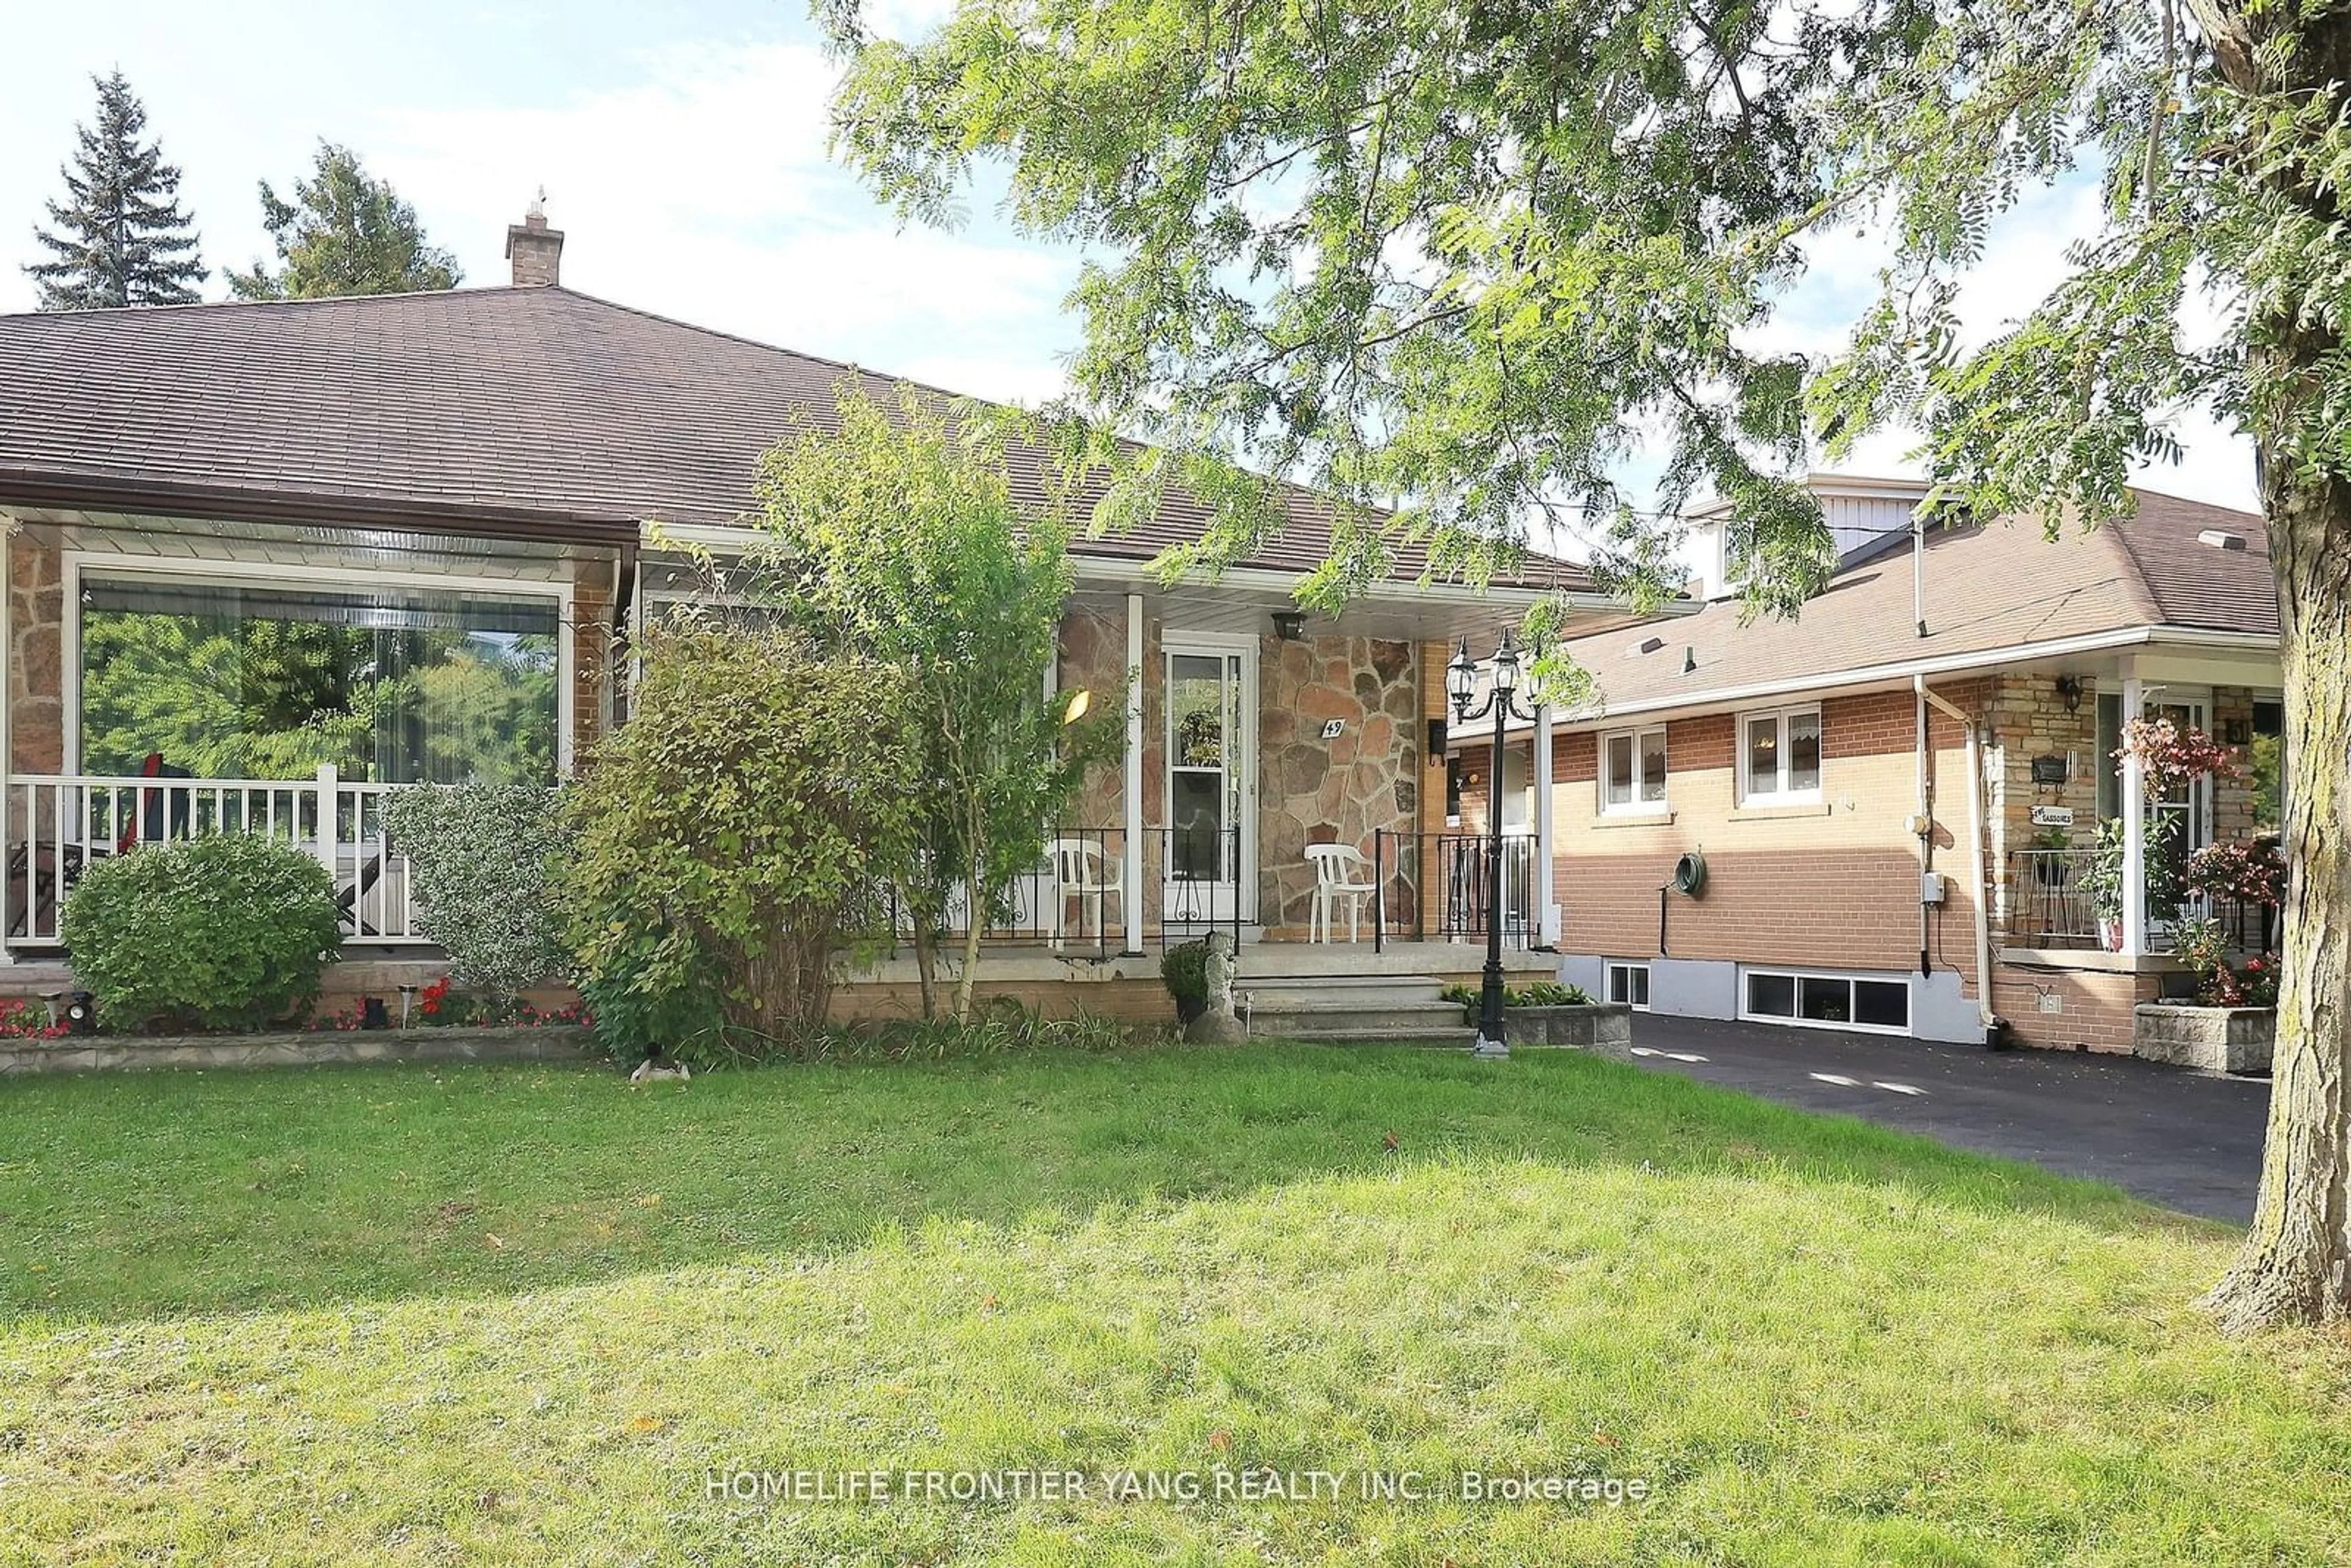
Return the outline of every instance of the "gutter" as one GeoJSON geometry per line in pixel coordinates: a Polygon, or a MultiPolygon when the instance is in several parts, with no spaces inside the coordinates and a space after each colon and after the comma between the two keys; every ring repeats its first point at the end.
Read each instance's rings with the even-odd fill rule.
{"type": "Polygon", "coordinates": [[[0,470],[0,497],[19,507],[183,517],[201,521],[288,523],[332,528],[371,526],[443,536],[617,547],[638,539],[638,522],[455,501],[428,501],[354,495],[290,493],[180,484],[61,478],[0,470]]]}
{"type": "Polygon", "coordinates": [[[1624,716],[1713,706],[1734,707],[1776,697],[1834,693],[1865,687],[1911,684],[1922,678],[2101,651],[2159,644],[2256,653],[2279,651],[2281,639],[2268,634],[2167,625],[2152,625],[2036,643],[2020,644],[1838,671],[1817,672],[1755,685],[1646,698],[1609,706],[1604,712],[1560,721],[1572,725],[1602,725],[1624,716]]]}
{"type": "MultiPolygon", "coordinates": [[[[1970,874],[1972,882],[1976,967],[1979,1019],[1988,1034],[1997,1019],[1991,1008],[1991,964],[1986,876],[1983,859],[1984,811],[1980,731],[1973,718],[1930,689],[1921,674],[1914,678],[1914,690],[1921,706],[1920,741],[1922,773],[1926,744],[1924,709],[1929,705],[1959,723],[1964,733],[1968,787],[1970,874]]],[[[1922,905],[1922,956],[1924,949],[1926,918],[1922,905]]]]}
{"type": "MultiPolygon", "coordinates": [[[[1587,591],[1565,591],[1501,582],[1481,589],[1466,583],[1424,582],[1407,579],[1387,579],[1367,588],[1359,599],[1377,601],[1463,606],[1528,605],[1560,598],[1573,610],[1625,614],[1628,608],[1615,596],[1587,591]]],[[[1070,553],[1081,585],[1111,586],[1124,591],[1165,592],[1193,589],[1226,588],[1290,598],[1302,572],[1256,567],[1232,567],[1214,577],[1164,585],[1147,560],[1085,553],[1075,541],[1070,553]]],[[[669,538],[716,550],[738,550],[754,537],[753,530],[722,525],[664,524],[662,530],[669,538]]],[[[1676,618],[1698,613],[1705,606],[1694,601],[1668,601],[1652,612],[1655,618],[1676,618]]]]}

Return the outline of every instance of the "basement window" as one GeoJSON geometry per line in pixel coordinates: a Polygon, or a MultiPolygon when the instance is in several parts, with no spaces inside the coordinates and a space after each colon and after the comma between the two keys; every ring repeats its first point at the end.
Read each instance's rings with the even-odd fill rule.
{"type": "Polygon", "coordinates": [[[1650,999],[1650,968],[1646,963],[1611,961],[1606,964],[1606,999],[1609,1003],[1625,1005],[1635,1010],[1648,1010],[1650,999]]]}
{"type": "Polygon", "coordinates": [[[1848,1029],[1861,1031],[1907,1034],[1910,1028],[1908,983],[1905,980],[1862,975],[1749,969],[1742,977],[1741,1019],[1812,1027],[1848,1029]]]}

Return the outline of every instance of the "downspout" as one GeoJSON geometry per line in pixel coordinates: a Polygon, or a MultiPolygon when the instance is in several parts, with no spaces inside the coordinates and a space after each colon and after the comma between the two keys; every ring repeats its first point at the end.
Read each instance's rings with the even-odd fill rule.
{"type": "MultiPolygon", "coordinates": [[[[1932,807],[1928,780],[1928,721],[1924,675],[1914,676],[1916,802],[1915,830],[1917,840],[1922,891],[1924,875],[1932,869],[1932,807]]],[[[1919,906],[1918,938],[1918,969],[1922,976],[1930,973],[1929,909],[1922,898],[1919,906]]]]}
{"type": "Polygon", "coordinates": [[[1970,873],[1975,920],[1975,950],[1979,1018],[1988,1031],[1996,1017],[1991,1006],[1991,969],[1989,911],[1983,858],[1984,814],[1980,732],[1973,718],[1928,688],[1923,675],[1914,676],[1915,689],[1921,701],[1949,716],[1961,727],[1964,737],[1968,788],[1970,873]]]}

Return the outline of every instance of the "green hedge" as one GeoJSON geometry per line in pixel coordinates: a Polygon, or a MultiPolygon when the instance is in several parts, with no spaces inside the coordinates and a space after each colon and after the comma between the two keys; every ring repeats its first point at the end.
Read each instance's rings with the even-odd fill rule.
{"type": "Polygon", "coordinates": [[[145,847],[90,863],[61,912],[61,936],[78,981],[93,993],[100,1023],[117,1030],[256,1029],[307,1016],[318,1000],[324,971],[338,955],[342,935],[333,877],[316,858],[284,842],[257,836],[222,835],[145,847]]]}

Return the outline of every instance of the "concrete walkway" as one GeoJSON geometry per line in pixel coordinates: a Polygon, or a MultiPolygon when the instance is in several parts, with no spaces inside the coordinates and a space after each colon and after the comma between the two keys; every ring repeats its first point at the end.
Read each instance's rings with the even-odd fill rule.
{"type": "Polygon", "coordinates": [[[1824,1030],[1643,1015],[1634,1016],[1635,1064],[1685,1074],[1800,1107],[1850,1114],[1980,1152],[2029,1161],[2057,1172],[2107,1181],[2164,1207],[2236,1224],[2251,1221],[2270,1096],[2268,1081],[2214,1078],[2123,1057],[2019,1050],[2006,1051],[1824,1030]]]}

